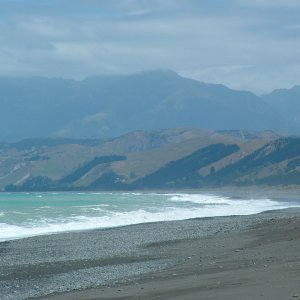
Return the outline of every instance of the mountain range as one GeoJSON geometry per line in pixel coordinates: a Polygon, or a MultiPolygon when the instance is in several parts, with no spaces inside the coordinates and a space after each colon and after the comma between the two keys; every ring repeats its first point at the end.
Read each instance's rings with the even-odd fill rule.
{"type": "Polygon", "coordinates": [[[169,128],[206,128],[210,130],[274,130],[292,133],[300,133],[300,87],[295,87],[289,90],[277,90],[267,95],[258,96],[250,92],[232,90],[223,85],[205,83],[182,77],[172,71],[166,70],[158,70],[125,76],[97,76],[78,81],[59,78],[14,78],[4,77],[0,78],[0,141],[9,142],[32,138],[50,137],[55,138],[107,139],[138,130],[157,130],[169,128]]]}
{"type": "Polygon", "coordinates": [[[289,90],[276,90],[269,94],[258,96],[250,92],[233,90],[221,85],[204,83],[182,77],[172,71],[159,70],[124,76],[97,76],[78,81],[55,78],[0,78],[0,191],[94,190],[124,190],[192,188],[246,185],[298,185],[300,181],[300,138],[297,137],[300,131],[300,87],[296,86],[289,90]]]}
{"type": "Polygon", "coordinates": [[[144,190],[202,188],[229,186],[272,185],[300,185],[300,138],[281,135],[272,131],[259,131],[229,130],[215,131],[192,128],[171,129],[150,131],[135,131],[116,138],[103,140],[53,139],[34,139],[13,143],[4,143],[0,145],[0,190],[9,192],[16,191],[98,190],[144,190]]]}

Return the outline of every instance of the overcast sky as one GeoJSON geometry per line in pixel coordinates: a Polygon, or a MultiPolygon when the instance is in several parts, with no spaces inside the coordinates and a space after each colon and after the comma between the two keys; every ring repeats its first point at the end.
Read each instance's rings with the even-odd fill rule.
{"type": "Polygon", "coordinates": [[[257,93],[264,93],[276,88],[287,88],[300,83],[300,0],[0,0],[0,75],[19,76],[34,76],[63,77],[80,79],[91,75],[129,73],[160,68],[173,70],[182,75],[206,82],[222,83],[233,88],[250,90],[257,93]]]}

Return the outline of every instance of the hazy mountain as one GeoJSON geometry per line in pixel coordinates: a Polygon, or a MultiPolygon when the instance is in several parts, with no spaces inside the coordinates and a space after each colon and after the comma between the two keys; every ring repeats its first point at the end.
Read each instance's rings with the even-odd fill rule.
{"type": "Polygon", "coordinates": [[[128,76],[101,76],[88,78],[82,81],[59,79],[35,78],[0,78],[0,124],[1,128],[0,140],[5,141],[39,137],[96,138],[114,137],[135,130],[152,130],[176,127],[201,127],[211,129],[231,130],[236,129],[260,130],[271,129],[280,130],[288,128],[288,122],[283,120],[282,116],[259,97],[249,92],[232,90],[222,85],[202,83],[182,77],[171,71],[151,71],[128,76]]]}
{"type": "Polygon", "coordinates": [[[280,89],[276,90],[269,94],[263,95],[262,97],[266,103],[267,103],[275,109],[282,114],[282,115],[290,124],[292,131],[299,133],[300,125],[300,86],[296,86],[290,89],[280,89]]]}

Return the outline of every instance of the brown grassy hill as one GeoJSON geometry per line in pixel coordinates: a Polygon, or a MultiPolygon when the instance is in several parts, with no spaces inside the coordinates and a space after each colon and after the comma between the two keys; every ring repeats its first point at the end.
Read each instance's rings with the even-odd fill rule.
{"type": "Polygon", "coordinates": [[[181,128],[183,129],[170,129],[155,131],[137,131],[109,140],[100,141],[92,140],[87,141],[81,140],[39,140],[23,141],[22,143],[2,145],[0,152],[0,189],[7,187],[20,190],[67,189],[84,189],[95,188],[106,189],[126,188],[144,177],[157,171],[170,162],[180,160],[198,150],[214,144],[237,145],[239,150],[226,156],[214,161],[198,170],[199,175],[208,175],[213,165],[215,172],[236,162],[279,136],[275,133],[247,132],[222,131],[217,132],[201,129],[181,128]],[[99,157],[124,156],[124,159],[111,160],[107,162],[99,157]],[[74,181],[66,183],[63,179],[75,173],[74,181]],[[105,182],[99,186],[95,183],[99,179],[105,182]],[[119,183],[114,187],[114,182],[119,183]]]}

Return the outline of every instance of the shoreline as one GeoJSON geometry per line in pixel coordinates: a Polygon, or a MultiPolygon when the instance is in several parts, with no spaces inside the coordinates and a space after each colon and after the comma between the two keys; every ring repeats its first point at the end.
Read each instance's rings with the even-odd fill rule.
{"type": "Polygon", "coordinates": [[[273,211],[247,216],[215,217],[177,221],[146,223],[113,228],[64,233],[0,242],[0,292],[4,300],[35,299],[63,300],[80,299],[155,299],[158,295],[162,299],[240,299],[291,299],[300,294],[300,234],[300,208],[292,208],[284,210],[273,211]],[[260,290],[260,295],[252,296],[260,290]]]}
{"type": "MultiPolygon", "coordinates": [[[[284,209],[289,206],[300,207],[300,201],[299,196],[300,190],[294,189],[288,191],[277,189],[271,189],[267,190],[261,189],[250,189],[238,188],[234,189],[228,188],[223,189],[214,189],[210,190],[206,189],[172,191],[149,191],[150,194],[155,193],[160,193],[163,195],[194,195],[194,194],[215,196],[235,200],[243,200],[247,201],[258,200],[270,200],[278,203],[287,204],[273,209],[284,209]]],[[[207,215],[200,216],[195,214],[192,216],[180,216],[176,218],[171,217],[158,219],[157,218],[135,221],[131,223],[125,222],[117,224],[102,226],[104,227],[92,226],[82,226],[82,228],[60,228],[57,230],[47,231],[43,230],[39,232],[35,232],[12,237],[3,238],[0,242],[19,240],[25,239],[33,237],[50,236],[66,233],[70,234],[78,232],[84,232],[96,230],[124,227],[141,224],[147,224],[163,222],[178,221],[182,221],[192,219],[201,219],[211,216],[207,215]]],[[[226,214],[221,212],[219,216],[229,216],[233,213],[231,216],[242,215],[250,215],[262,212],[265,210],[269,210],[274,208],[265,208],[252,211],[244,212],[239,211],[235,213],[229,210],[226,214]]],[[[29,193],[24,194],[52,194],[52,192],[45,192],[37,193],[35,192],[29,193]]],[[[132,194],[139,193],[147,195],[148,192],[142,191],[137,191],[132,194]]],[[[65,193],[77,194],[77,191],[67,192],[65,193]]],[[[104,194],[109,192],[97,192],[97,194],[104,194]]],[[[213,217],[218,217],[216,213],[213,217]]],[[[115,191],[116,195],[120,192],[115,191]]],[[[22,194],[20,191],[16,194],[22,194]]],[[[87,193],[79,193],[83,195],[87,193]]],[[[91,192],[93,195],[95,192],[91,192]]]]}

